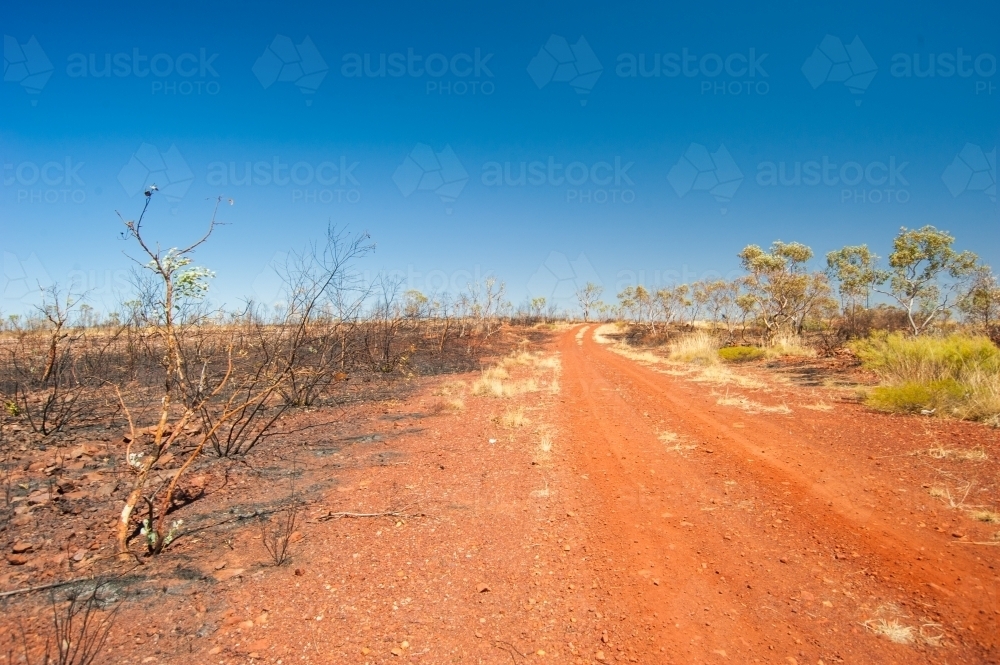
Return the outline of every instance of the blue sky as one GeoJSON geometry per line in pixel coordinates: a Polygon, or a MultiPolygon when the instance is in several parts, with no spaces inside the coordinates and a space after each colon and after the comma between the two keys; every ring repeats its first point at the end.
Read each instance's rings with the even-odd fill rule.
{"type": "Polygon", "coordinates": [[[735,3],[570,4],[508,3],[490,10],[459,3],[376,5],[319,3],[178,3],[151,7],[10,2],[0,10],[5,46],[5,81],[0,88],[0,249],[3,261],[1,312],[30,308],[37,280],[87,289],[100,310],[111,305],[130,265],[116,212],[132,218],[141,209],[141,186],[155,181],[165,195],[154,202],[149,230],[165,246],[180,245],[204,227],[216,195],[235,199],[222,215],[227,223],[197,257],[218,274],[212,286],[213,301],[235,305],[241,298],[273,299],[275,283],[268,266],[279,254],[320,236],[329,222],[371,232],[378,249],[359,269],[395,271],[413,288],[458,290],[468,278],[492,273],[505,280],[514,303],[532,295],[560,299],[575,282],[601,281],[608,297],[627,283],[655,284],[731,273],[744,244],[796,239],[822,252],[865,241],[884,256],[897,229],[934,223],[995,266],[1000,265],[1000,224],[995,189],[1000,97],[998,7],[994,2],[928,7],[913,3],[770,3],[766,10],[735,3]]]}

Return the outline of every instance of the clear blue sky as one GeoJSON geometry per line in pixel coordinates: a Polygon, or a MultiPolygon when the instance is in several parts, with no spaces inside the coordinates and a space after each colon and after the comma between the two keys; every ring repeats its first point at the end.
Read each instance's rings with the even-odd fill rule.
{"type": "Polygon", "coordinates": [[[841,245],[866,242],[884,256],[898,227],[936,224],[995,266],[1000,265],[1000,226],[995,187],[1000,118],[1000,6],[990,1],[957,4],[776,2],[758,10],[745,3],[505,3],[487,8],[468,3],[241,3],[3,3],[5,81],[0,88],[0,248],[3,264],[1,312],[28,308],[38,279],[86,289],[101,310],[111,303],[129,265],[116,211],[130,218],[140,211],[142,185],[154,181],[161,189],[148,229],[166,246],[179,245],[201,231],[219,194],[236,201],[222,214],[227,223],[197,259],[217,273],[211,297],[235,305],[242,297],[273,298],[274,280],[267,269],[274,256],[320,236],[328,222],[371,232],[378,249],[360,268],[396,271],[415,289],[460,288],[469,275],[492,273],[505,280],[514,303],[530,296],[560,297],[574,281],[600,280],[609,297],[626,283],[689,280],[735,270],[737,251],[747,243],[799,240],[822,254],[841,245]]]}

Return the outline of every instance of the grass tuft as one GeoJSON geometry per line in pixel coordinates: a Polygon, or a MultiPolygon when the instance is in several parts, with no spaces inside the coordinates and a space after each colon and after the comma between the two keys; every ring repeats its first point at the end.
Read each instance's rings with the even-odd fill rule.
{"type": "Polygon", "coordinates": [[[977,510],[969,512],[970,517],[978,521],[993,524],[1000,523],[1000,513],[985,509],[977,510]]]}
{"type": "Polygon", "coordinates": [[[719,363],[719,343],[716,338],[706,332],[696,332],[685,336],[670,344],[668,356],[670,360],[705,365],[713,365],[719,363]]]}
{"type": "Polygon", "coordinates": [[[914,631],[913,627],[904,625],[895,619],[887,619],[881,618],[874,621],[864,623],[874,634],[884,636],[892,642],[899,644],[912,644],[915,640],[914,631]]]}
{"type": "Polygon", "coordinates": [[[525,415],[525,410],[523,406],[520,406],[515,408],[507,409],[501,418],[501,422],[504,427],[512,429],[521,427],[529,422],[525,415]]]}
{"type": "Polygon", "coordinates": [[[816,357],[816,350],[804,344],[801,337],[796,335],[781,334],[774,337],[765,352],[770,357],[788,356],[811,357],[816,357]]]}
{"type": "Polygon", "coordinates": [[[986,337],[954,334],[943,337],[908,337],[898,333],[880,335],[852,344],[853,348],[865,366],[879,376],[883,384],[869,392],[867,403],[878,410],[954,417],[989,422],[1000,420],[1000,350],[986,337]]]}

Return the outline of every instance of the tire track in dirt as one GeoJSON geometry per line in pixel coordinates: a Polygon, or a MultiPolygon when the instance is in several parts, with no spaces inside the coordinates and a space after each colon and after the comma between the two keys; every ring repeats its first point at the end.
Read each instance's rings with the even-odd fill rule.
{"type": "Polygon", "coordinates": [[[577,473],[586,477],[592,512],[604,518],[591,521],[592,541],[600,544],[606,585],[631,598],[636,616],[653,629],[644,662],[692,662],[730,657],[742,662],[792,662],[989,662],[995,654],[996,613],[983,605],[996,578],[972,552],[898,529],[879,516],[878,506],[853,500],[868,468],[863,460],[846,460],[832,447],[819,447],[793,416],[743,413],[715,405],[706,388],[653,371],[600,347],[588,334],[580,345],[571,330],[560,342],[564,365],[563,428],[570,436],[577,473]],[[881,619],[913,626],[917,642],[899,646],[866,630],[861,622],[881,619]],[[666,429],[679,437],[672,448],[657,438],[666,429]],[[945,647],[931,645],[939,634],[945,647]]]}

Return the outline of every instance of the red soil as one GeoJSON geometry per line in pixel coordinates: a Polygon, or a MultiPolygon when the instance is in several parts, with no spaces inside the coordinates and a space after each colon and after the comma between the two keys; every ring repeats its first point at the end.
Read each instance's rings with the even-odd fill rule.
{"type": "MultiPolygon", "coordinates": [[[[740,369],[768,383],[768,389],[728,388],[729,397],[742,396],[764,406],[787,405],[789,414],[718,405],[726,390],[636,363],[593,341],[591,326],[580,342],[572,329],[542,350],[562,358],[558,393],[550,384],[552,371],[515,366],[513,379],[536,372],[541,390],[506,399],[464,395],[464,409],[451,412],[439,392],[444,379],[417,379],[409,396],[394,402],[345,408],[335,425],[306,430],[295,445],[269,445],[209,484],[207,496],[177,512],[205,529],[182,537],[162,555],[129,573],[138,594],[124,607],[98,663],[523,663],[527,662],[750,663],[985,663],[1000,660],[996,525],[974,521],[966,507],[996,507],[998,433],[976,424],[877,414],[842,398],[844,390],[781,380],[770,369],[740,369]],[[306,502],[287,566],[268,562],[256,520],[234,518],[288,500],[295,471],[294,493],[306,502]],[[881,620],[912,628],[913,643],[897,645],[875,631],[881,620]],[[511,427],[502,415],[523,405],[528,423],[511,427]],[[391,516],[325,519],[338,512],[396,514],[391,516]],[[978,449],[986,458],[962,459],[958,452],[978,449]],[[551,453],[539,448],[542,437],[552,440],[551,453]]],[[[0,534],[9,552],[17,540],[37,543],[27,565],[7,566],[2,589],[82,573],[60,569],[45,546],[57,553],[66,534],[46,525],[41,505],[35,522],[19,521],[0,534]]],[[[37,593],[4,609],[3,627],[42,631],[50,619],[37,593]]],[[[303,425],[330,416],[314,412],[300,416],[303,425]]]]}

